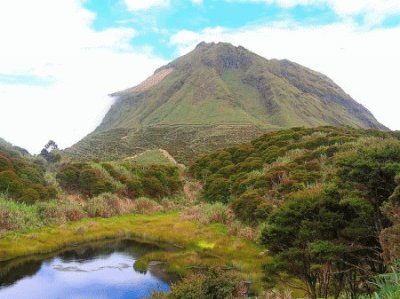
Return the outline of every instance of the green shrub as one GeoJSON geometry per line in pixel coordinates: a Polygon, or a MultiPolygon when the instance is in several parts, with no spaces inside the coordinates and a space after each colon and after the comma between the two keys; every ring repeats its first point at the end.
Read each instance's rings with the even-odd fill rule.
{"type": "Polygon", "coordinates": [[[14,171],[13,166],[9,158],[8,158],[0,152],[0,172],[9,170],[14,171]]]}
{"type": "Polygon", "coordinates": [[[30,188],[26,189],[24,189],[21,194],[20,200],[26,203],[31,204],[32,204],[40,200],[40,196],[38,192],[34,189],[30,188]]]}
{"type": "Polygon", "coordinates": [[[166,294],[156,293],[158,292],[153,293],[152,298],[183,299],[181,298],[190,299],[218,299],[235,298],[244,294],[239,294],[237,289],[241,281],[239,277],[232,273],[216,269],[212,269],[203,274],[195,274],[187,277],[177,283],[172,285],[170,292],[166,294]]]}
{"type": "Polygon", "coordinates": [[[146,177],[142,178],[143,189],[145,195],[151,197],[160,198],[166,195],[167,195],[167,190],[166,190],[161,182],[157,177],[152,176],[150,177],[146,177]]]}
{"type": "Polygon", "coordinates": [[[10,195],[19,195],[22,193],[23,189],[23,183],[15,172],[11,170],[8,170],[0,172],[0,192],[5,192],[9,194],[10,195]]]}
{"type": "Polygon", "coordinates": [[[252,190],[245,193],[238,198],[232,201],[231,206],[236,216],[242,221],[247,224],[255,225],[259,223],[267,221],[270,214],[272,210],[272,205],[266,200],[260,196],[260,193],[255,190],[252,190]]]}
{"type": "Polygon", "coordinates": [[[129,197],[138,198],[144,196],[144,191],[142,181],[137,178],[128,178],[125,183],[128,191],[128,194],[132,196],[129,197]]]}
{"type": "Polygon", "coordinates": [[[77,164],[73,163],[75,164],[67,164],[63,165],[56,175],[56,179],[59,181],[60,185],[64,187],[64,188],[75,189],[79,188],[80,184],[79,178],[80,176],[80,172],[83,166],[83,164],[77,164]]]}
{"type": "Polygon", "coordinates": [[[105,193],[113,193],[128,197],[132,199],[144,196],[155,198],[160,198],[173,195],[182,190],[182,184],[180,174],[177,167],[158,165],[153,165],[145,167],[138,167],[126,161],[121,162],[105,163],[100,164],[92,163],[75,163],[63,165],[60,169],[57,175],[57,179],[62,187],[69,191],[79,192],[86,196],[96,196],[105,193]]]}
{"type": "Polygon", "coordinates": [[[0,196],[0,236],[2,232],[32,229],[42,226],[43,224],[38,214],[36,206],[28,205],[24,203],[15,202],[11,200],[7,200],[4,196],[0,196]]]}
{"type": "Polygon", "coordinates": [[[217,177],[210,180],[210,182],[205,186],[204,193],[204,197],[207,201],[212,202],[218,202],[227,203],[230,199],[230,188],[231,190],[230,182],[229,180],[222,177],[217,177]]]}

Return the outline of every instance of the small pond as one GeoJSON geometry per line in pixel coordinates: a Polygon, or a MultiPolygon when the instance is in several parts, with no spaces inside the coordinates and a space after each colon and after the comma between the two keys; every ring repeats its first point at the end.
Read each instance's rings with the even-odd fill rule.
{"type": "Polygon", "coordinates": [[[34,256],[17,259],[7,262],[0,263],[0,299],[22,299],[27,298],[31,299],[86,298],[125,298],[134,299],[149,296],[153,290],[168,291],[171,278],[167,276],[155,265],[150,267],[146,273],[141,273],[134,270],[133,264],[139,257],[150,252],[160,250],[160,248],[154,245],[145,244],[130,240],[112,240],[114,241],[99,242],[82,245],[53,254],[49,255],[34,256]]]}

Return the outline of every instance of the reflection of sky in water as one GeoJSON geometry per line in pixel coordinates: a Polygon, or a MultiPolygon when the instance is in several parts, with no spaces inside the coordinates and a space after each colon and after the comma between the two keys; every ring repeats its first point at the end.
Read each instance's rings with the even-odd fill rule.
{"type": "Polygon", "coordinates": [[[55,258],[48,262],[43,263],[40,269],[34,276],[21,279],[13,285],[5,288],[0,288],[0,299],[33,299],[90,298],[102,299],[103,298],[127,298],[132,299],[145,297],[150,295],[153,289],[168,290],[169,285],[153,275],[148,271],[145,275],[134,271],[133,266],[134,259],[130,256],[122,253],[114,253],[110,255],[98,257],[90,260],[82,261],[70,261],[64,262],[59,258],[55,258]]]}

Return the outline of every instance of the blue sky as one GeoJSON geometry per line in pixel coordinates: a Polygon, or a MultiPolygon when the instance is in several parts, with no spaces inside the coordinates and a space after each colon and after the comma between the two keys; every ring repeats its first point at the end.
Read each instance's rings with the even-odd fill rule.
{"type": "Polygon", "coordinates": [[[205,0],[198,2],[187,0],[155,1],[156,3],[146,9],[129,9],[129,1],[107,1],[89,0],[84,3],[84,7],[96,13],[96,18],[92,24],[92,28],[99,31],[112,27],[124,27],[128,26],[135,29],[136,35],[131,41],[132,47],[150,47],[155,54],[167,59],[173,59],[177,54],[177,48],[170,43],[170,38],[181,30],[200,31],[206,28],[221,27],[232,30],[239,29],[245,27],[284,21],[306,26],[313,27],[330,24],[336,24],[349,17],[355,23],[360,26],[365,26],[369,28],[386,28],[400,26],[400,16],[399,12],[389,10],[384,13],[384,17],[375,17],[376,21],[371,23],[367,18],[370,11],[360,10],[350,14],[344,14],[335,10],[327,1],[314,1],[315,5],[303,5],[313,1],[288,1],[289,4],[282,5],[281,1],[239,1],[205,0]]]}
{"type": "Polygon", "coordinates": [[[190,51],[201,41],[212,42],[223,41],[242,46],[266,58],[288,59],[323,73],[331,78],[356,100],[368,108],[383,123],[393,129],[400,129],[398,75],[400,67],[400,0],[117,0],[1,0],[0,5],[0,35],[2,39],[0,50],[0,103],[3,114],[0,120],[0,136],[33,152],[38,152],[49,139],[55,139],[61,147],[67,147],[78,141],[97,126],[113,101],[107,94],[137,85],[167,62],[190,51]]]}

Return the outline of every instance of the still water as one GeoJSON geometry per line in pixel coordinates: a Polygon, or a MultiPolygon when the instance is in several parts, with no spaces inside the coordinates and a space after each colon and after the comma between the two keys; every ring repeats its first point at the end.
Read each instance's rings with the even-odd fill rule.
{"type": "Polygon", "coordinates": [[[37,299],[94,298],[98,299],[109,298],[125,298],[134,299],[149,296],[153,290],[168,291],[170,279],[163,274],[156,266],[150,267],[146,273],[140,273],[134,270],[133,265],[136,259],[142,255],[160,249],[153,245],[144,244],[129,240],[92,243],[55,254],[18,259],[5,263],[0,263],[0,299],[37,299]]]}

